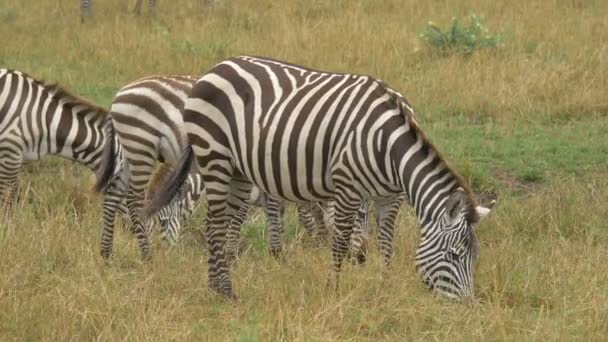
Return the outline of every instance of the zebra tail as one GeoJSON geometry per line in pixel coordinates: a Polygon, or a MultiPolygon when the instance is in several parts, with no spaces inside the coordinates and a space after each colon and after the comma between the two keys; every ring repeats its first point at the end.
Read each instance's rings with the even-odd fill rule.
{"type": "Polygon", "coordinates": [[[176,163],[175,167],[168,177],[168,180],[161,186],[156,195],[152,197],[147,207],[144,212],[144,218],[147,219],[155,215],[164,207],[170,204],[176,196],[183,184],[187,179],[191,169],[194,158],[194,153],[191,145],[187,144],[176,163]]]}
{"type": "Polygon", "coordinates": [[[113,126],[110,121],[106,129],[107,131],[106,137],[107,136],[106,142],[101,156],[101,161],[99,166],[96,172],[96,183],[94,187],[95,192],[105,192],[107,188],[110,184],[114,171],[116,164],[116,156],[114,155],[115,145],[115,132],[113,126]]]}

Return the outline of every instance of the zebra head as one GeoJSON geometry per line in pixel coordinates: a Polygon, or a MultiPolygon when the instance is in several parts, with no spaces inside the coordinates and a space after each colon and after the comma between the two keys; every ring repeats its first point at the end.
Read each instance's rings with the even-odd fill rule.
{"type": "MultiPolygon", "coordinates": [[[[186,186],[177,197],[168,205],[160,210],[158,214],[159,228],[163,240],[172,246],[177,242],[181,229],[181,221],[189,218],[192,214],[196,206],[198,198],[200,198],[202,191],[193,191],[186,186]]],[[[188,185],[193,184],[190,181],[188,185]]]]}
{"type": "Polygon", "coordinates": [[[426,286],[435,293],[449,298],[470,300],[474,299],[474,272],[479,253],[479,247],[474,228],[480,220],[489,214],[491,207],[478,206],[472,209],[468,209],[468,204],[463,190],[459,188],[450,195],[445,202],[444,209],[439,211],[439,218],[423,233],[420,245],[416,253],[415,263],[417,271],[426,286]],[[471,215],[470,210],[474,210],[476,212],[471,215]]]}
{"type": "Polygon", "coordinates": [[[176,244],[181,228],[181,224],[179,214],[179,209],[177,208],[179,205],[176,201],[166,207],[160,210],[158,214],[159,228],[162,238],[168,245],[172,246],[176,244]]]}

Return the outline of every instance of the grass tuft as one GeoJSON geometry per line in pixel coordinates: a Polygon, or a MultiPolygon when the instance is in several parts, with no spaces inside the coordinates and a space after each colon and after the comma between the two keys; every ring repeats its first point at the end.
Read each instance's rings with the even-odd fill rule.
{"type": "Polygon", "coordinates": [[[481,20],[474,15],[468,16],[468,24],[462,23],[461,19],[457,17],[452,18],[452,22],[450,26],[443,30],[434,23],[429,21],[424,31],[420,34],[420,38],[431,48],[436,50],[445,55],[449,55],[454,53],[458,53],[469,56],[477,50],[486,49],[495,49],[504,38],[502,34],[491,34],[488,29],[481,20]]]}

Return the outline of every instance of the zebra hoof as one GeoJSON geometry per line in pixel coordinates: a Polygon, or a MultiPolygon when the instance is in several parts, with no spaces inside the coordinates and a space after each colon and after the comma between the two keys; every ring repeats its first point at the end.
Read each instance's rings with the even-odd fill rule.
{"type": "Polygon", "coordinates": [[[111,251],[103,250],[102,250],[100,254],[106,263],[109,263],[111,259],[112,253],[111,251]]]}
{"type": "Polygon", "coordinates": [[[226,292],[219,289],[214,288],[210,288],[211,292],[215,295],[219,296],[222,299],[234,304],[238,303],[238,296],[237,296],[232,292],[226,292]]]}
{"type": "Polygon", "coordinates": [[[215,293],[219,295],[226,300],[227,300],[234,303],[238,302],[238,298],[234,293],[231,288],[231,286],[228,288],[220,286],[219,286],[214,282],[213,281],[210,285],[210,290],[215,293]]]}
{"type": "Polygon", "coordinates": [[[282,259],[282,248],[271,248],[270,251],[271,255],[276,259],[282,259]]]}
{"type": "Polygon", "coordinates": [[[108,267],[112,265],[112,260],[111,256],[103,256],[103,262],[107,267],[108,265],[108,267]]]}
{"type": "Polygon", "coordinates": [[[234,293],[230,293],[228,294],[224,294],[223,297],[227,299],[229,301],[233,303],[238,303],[238,298],[234,293]]]}
{"type": "Polygon", "coordinates": [[[143,253],[141,257],[142,261],[142,262],[146,263],[150,263],[152,261],[152,257],[150,253],[145,253],[144,255],[143,253]]]}

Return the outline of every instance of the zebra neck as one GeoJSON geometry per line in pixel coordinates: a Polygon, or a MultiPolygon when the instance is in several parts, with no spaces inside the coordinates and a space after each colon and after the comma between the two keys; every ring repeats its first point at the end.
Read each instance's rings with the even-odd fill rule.
{"type": "Polygon", "coordinates": [[[429,229],[439,221],[444,210],[444,203],[453,191],[461,185],[460,179],[446,163],[431,143],[427,141],[422,133],[416,128],[411,128],[395,144],[397,152],[395,161],[401,187],[408,197],[410,204],[414,209],[422,228],[423,236],[427,234],[429,229]]]}
{"type": "Polygon", "coordinates": [[[62,124],[61,119],[55,130],[51,125],[50,130],[54,130],[55,134],[55,143],[56,149],[55,154],[82,164],[95,171],[100,164],[102,152],[106,141],[107,134],[104,128],[106,121],[106,112],[95,107],[91,107],[82,103],[70,103],[63,106],[62,118],[71,117],[71,125],[62,124]]]}

